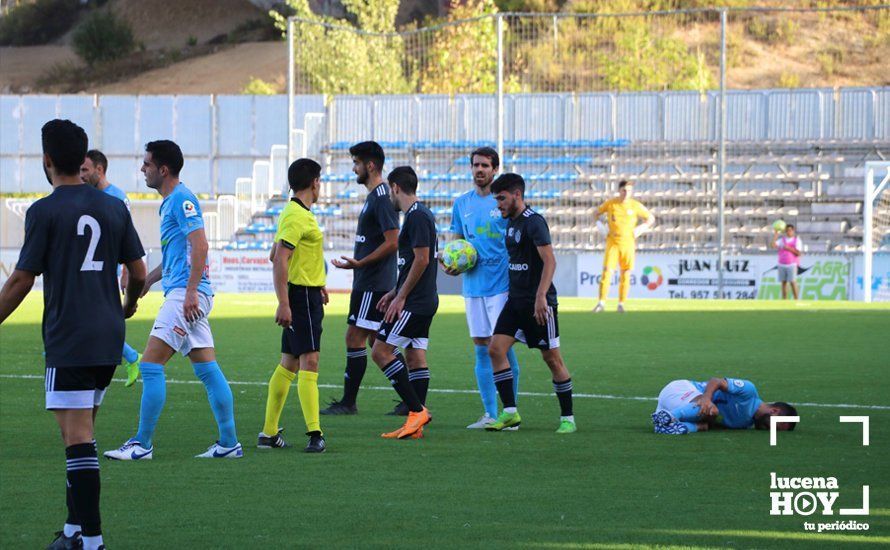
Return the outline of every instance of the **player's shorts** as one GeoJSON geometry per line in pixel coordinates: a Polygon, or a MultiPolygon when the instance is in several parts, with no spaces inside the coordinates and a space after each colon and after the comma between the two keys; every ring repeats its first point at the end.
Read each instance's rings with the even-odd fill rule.
{"type": "Polygon", "coordinates": [[[661,391],[658,397],[656,412],[662,410],[671,411],[684,406],[688,404],[703,393],[689,380],[675,380],[666,385],[661,391]]]}
{"type": "Polygon", "coordinates": [[[465,306],[467,321],[471,338],[490,338],[494,333],[494,328],[508,298],[508,292],[488,297],[465,297],[465,306]]]}
{"type": "Polygon", "coordinates": [[[117,365],[113,366],[45,368],[45,398],[47,410],[78,409],[90,409],[101,405],[107,388],[112,379],[117,365]]]}
{"type": "Polygon", "coordinates": [[[281,352],[297,357],[306,353],[320,351],[322,328],[322,323],[324,316],[324,308],[323,299],[320,287],[308,287],[288,284],[288,293],[292,319],[291,327],[282,330],[281,352]]]}
{"type": "Polygon", "coordinates": [[[778,274],[778,278],[779,282],[795,282],[797,278],[798,265],[785,265],[779,264],[777,267],[778,274]]]}
{"type": "Polygon", "coordinates": [[[530,348],[544,350],[556,349],[560,347],[557,306],[549,306],[550,315],[545,324],[541,326],[534,317],[534,304],[524,305],[508,299],[498,319],[494,330],[494,334],[508,335],[525,344],[530,348]]]}
{"type": "Polygon", "coordinates": [[[387,292],[383,291],[352,291],[350,298],[350,306],[346,324],[356,326],[364,329],[376,331],[380,328],[383,319],[384,313],[377,310],[377,305],[380,300],[387,292]]]}
{"type": "Polygon", "coordinates": [[[429,344],[429,333],[433,317],[432,315],[423,315],[404,310],[394,322],[383,322],[377,334],[377,339],[391,345],[405,349],[410,348],[426,350],[429,344]]]}
{"type": "Polygon", "coordinates": [[[614,271],[618,266],[623,271],[633,270],[635,258],[635,244],[633,241],[626,243],[616,243],[607,241],[605,249],[604,266],[605,270],[614,271]]]}
{"type": "Polygon", "coordinates": [[[176,288],[167,293],[165,300],[158,313],[150,335],[160,339],[176,351],[186,357],[193,349],[208,348],[214,348],[214,343],[208,318],[213,306],[213,297],[198,292],[199,307],[201,318],[194,322],[185,321],[183,310],[185,288],[176,288]]]}

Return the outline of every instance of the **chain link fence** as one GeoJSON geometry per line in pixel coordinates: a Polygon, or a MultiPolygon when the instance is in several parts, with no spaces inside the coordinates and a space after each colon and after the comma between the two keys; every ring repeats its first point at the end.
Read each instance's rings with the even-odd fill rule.
{"type": "MultiPolygon", "coordinates": [[[[557,248],[579,250],[599,250],[605,241],[594,226],[596,206],[616,194],[619,180],[636,181],[637,197],[657,215],[657,228],[640,239],[640,249],[707,252],[720,255],[769,249],[773,239],[771,225],[777,218],[796,223],[812,251],[849,252],[862,247],[861,181],[864,161],[890,154],[890,93],[883,87],[866,102],[824,87],[845,85],[855,76],[874,75],[875,85],[890,85],[884,64],[890,57],[890,5],[855,8],[817,9],[708,9],[626,14],[496,14],[398,33],[369,33],[352,28],[291,17],[287,25],[292,60],[288,94],[293,102],[299,93],[327,95],[327,125],[319,152],[326,162],[328,204],[344,215],[329,221],[330,237],[348,245],[361,199],[351,184],[348,142],[371,138],[385,143],[389,167],[411,163],[421,176],[421,194],[436,213],[441,228],[449,227],[452,198],[471,187],[467,153],[479,144],[495,145],[501,153],[503,168],[523,174],[530,186],[530,200],[550,220],[557,248]],[[367,121],[358,136],[342,130],[358,120],[367,121]],[[766,86],[770,93],[741,92],[766,86]]],[[[302,123],[290,118],[292,130],[302,123]]]]}

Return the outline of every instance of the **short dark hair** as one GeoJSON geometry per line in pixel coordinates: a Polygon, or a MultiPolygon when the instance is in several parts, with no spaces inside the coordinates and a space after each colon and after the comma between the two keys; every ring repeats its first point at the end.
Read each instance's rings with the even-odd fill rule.
{"type": "MultiPolygon", "coordinates": [[[[779,416],[798,416],[796,408],[789,404],[784,402],[775,402],[770,404],[770,405],[779,409],[779,416]]],[[[772,415],[768,414],[764,414],[759,417],[755,418],[755,427],[759,429],[769,429],[770,425],[770,419],[772,415]]],[[[791,422],[789,425],[788,431],[793,431],[797,423],[791,422]]]]}
{"type": "Polygon", "coordinates": [[[492,147],[484,146],[485,147],[480,147],[472,151],[470,155],[470,163],[472,167],[472,165],[474,156],[482,156],[488,158],[491,162],[494,169],[499,168],[499,156],[496,150],[492,147]]]}
{"type": "Polygon", "coordinates": [[[633,186],[635,182],[626,180],[620,180],[618,188],[621,189],[627,186],[633,186]]]}
{"type": "Polygon", "coordinates": [[[525,188],[525,182],[521,175],[513,173],[504,173],[497,177],[492,184],[491,188],[491,192],[495,194],[505,191],[511,193],[518,190],[522,196],[524,196],[525,188]]]}
{"type": "Polygon", "coordinates": [[[300,158],[292,163],[288,169],[288,182],[291,189],[295,192],[301,191],[309,188],[314,180],[320,177],[321,171],[321,166],[316,161],[306,158],[300,158]]]}
{"type": "Polygon", "coordinates": [[[147,143],[145,147],[146,152],[151,153],[153,163],[160,168],[162,166],[167,166],[172,176],[178,176],[184,164],[183,154],[180,148],[175,142],[168,140],[158,140],[147,143]]]}
{"type": "Polygon", "coordinates": [[[789,228],[795,229],[795,226],[792,224],[787,224],[786,227],[786,229],[789,228]]]}
{"type": "Polygon", "coordinates": [[[61,174],[69,176],[78,175],[85,158],[88,147],[88,138],[84,129],[69,120],[53,119],[44,124],[41,131],[43,153],[49,156],[55,169],[61,174]]]}
{"type": "MultiPolygon", "coordinates": [[[[782,416],[798,416],[798,413],[795,407],[785,402],[776,402],[772,404],[779,409],[782,416]]],[[[797,423],[790,423],[789,431],[793,431],[797,423]]]]}
{"type": "Polygon", "coordinates": [[[382,171],[383,166],[385,162],[385,155],[382,147],[376,141],[364,141],[356,144],[350,147],[349,151],[352,156],[357,158],[363,162],[373,162],[378,171],[382,171]]]}
{"type": "Polygon", "coordinates": [[[89,158],[95,166],[101,166],[105,172],[107,172],[108,164],[108,160],[106,156],[100,151],[96,149],[92,149],[87,152],[85,158],[89,158]]]}
{"type": "Polygon", "coordinates": [[[400,166],[395,168],[388,174],[387,179],[391,185],[393,184],[398,185],[401,191],[409,195],[416,195],[418,184],[418,178],[414,169],[409,166],[400,166]]]}

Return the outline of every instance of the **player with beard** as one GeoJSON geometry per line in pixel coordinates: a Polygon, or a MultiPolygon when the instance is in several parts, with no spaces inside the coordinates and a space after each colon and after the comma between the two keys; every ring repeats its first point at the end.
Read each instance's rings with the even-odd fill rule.
{"type": "Polygon", "coordinates": [[[357,177],[356,182],[366,187],[368,193],[358,219],[353,256],[332,260],[332,264],[337,268],[353,270],[354,275],[345,337],[347,352],[343,394],[341,399],[332,401],[321,413],[327,415],[349,415],[358,413],[356,399],[367,365],[367,353],[366,344],[373,346],[375,336],[380,327],[383,315],[376,307],[382,297],[395,287],[397,270],[396,257],[398,246],[399,223],[397,214],[390,199],[390,188],[383,179],[382,173],[385,157],[382,147],[373,140],[354,144],[349,150],[353,160],[353,171],[357,177]]]}
{"type": "MultiPolygon", "coordinates": [[[[508,258],[504,238],[508,221],[498,211],[497,202],[491,192],[491,185],[499,166],[499,155],[492,147],[481,147],[469,154],[475,187],[456,199],[453,206],[450,232],[454,238],[464,239],[471,243],[477,252],[477,259],[475,267],[463,274],[462,293],[464,297],[466,315],[469,332],[475,348],[475,375],[484,410],[480,419],[466,427],[470,429],[481,429],[494,422],[498,414],[497,391],[493,380],[492,369],[488,348],[497,320],[507,300],[509,287],[508,268],[508,258]]],[[[518,391],[519,365],[512,347],[507,354],[514,381],[514,389],[518,391]]],[[[455,276],[460,274],[456,271],[445,267],[443,262],[442,266],[444,273],[455,276]]]]}
{"type": "Polygon", "coordinates": [[[505,240],[509,258],[509,297],[498,319],[489,348],[494,373],[494,380],[504,408],[495,422],[487,425],[485,430],[500,431],[520,424],[521,420],[517,408],[511,369],[507,360],[507,352],[518,339],[530,348],[539,350],[552,375],[553,386],[561,411],[557,434],[576,433],[572,399],[573,383],[559,350],[560,346],[556,287],[552,284],[556,263],[548,226],[544,218],[526,205],[524,198],[525,182],[519,174],[507,173],[496,178],[492,186],[502,216],[509,219],[505,240]]]}

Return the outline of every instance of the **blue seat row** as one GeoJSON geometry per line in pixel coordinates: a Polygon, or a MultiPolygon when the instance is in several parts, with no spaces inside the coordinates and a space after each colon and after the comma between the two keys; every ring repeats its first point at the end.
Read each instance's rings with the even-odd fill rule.
{"type": "MultiPolygon", "coordinates": [[[[551,157],[518,157],[505,159],[502,163],[513,165],[562,165],[589,164],[593,161],[593,157],[562,156],[558,157],[551,157]]],[[[458,165],[467,164],[466,158],[459,158],[454,160],[454,164],[458,165]]]]}
{"type": "Polygon", "coordinates": [[[228,244],[224,249],[231,250],[270,250],[272,246],[272,241],[236,241],[228,244]]]}
{"type": "MultiPolygon", "coordinates": [[[[537,148],[541,149],[566,148],[607,148],[624,147],[630,144],[630,140],[624,139],[609,140],[604,138],[595,140],[506,140],[503,145],[507,149],[516,149],[521,148],[530,149],[537,148]]],[[[418,150],[443,149],[460,149],[471,150],[478,147],[485,146],[496,147],[495,141],[448,140],[440,141],[382,141],[378,143],[385,149],[403,149],[412,148],[418,150]]],[[[340,141],[330,144],[329,149],[334,150],[348,150],[353,142],[340,141]]]]}

